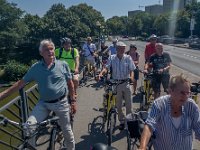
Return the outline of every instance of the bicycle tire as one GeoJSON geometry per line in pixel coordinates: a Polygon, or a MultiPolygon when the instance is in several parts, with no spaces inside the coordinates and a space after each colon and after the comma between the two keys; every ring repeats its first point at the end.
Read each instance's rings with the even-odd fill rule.
{"type": "Polygon", "coordinates": [[[111,146],[113,139],[113,133],[116,123],[116,113],[112,112],[111,112],[109,116],[107,130],[108,128],[107,132],[108,136],[108,145],[111,146]]]}
{"type": "Polygon", "coordinates": [[[128,132],[127,134],[127,150],[131,150],[131,138],[128,132]]]}
{"type": "Polygon", "coordinates": [[[53,128],[51,132],[51,134],[49,146],[48,150],[56,150],[55,147],[56,139],[57,133],[57,129],[55,128],[53,128]]]}

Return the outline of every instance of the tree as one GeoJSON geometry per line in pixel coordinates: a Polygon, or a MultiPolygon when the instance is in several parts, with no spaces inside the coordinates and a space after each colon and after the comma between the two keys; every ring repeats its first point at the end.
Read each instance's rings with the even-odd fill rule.
{"type": "Polygon", "coordinates": [[[26,30],[25,26],[21,21],[20,19],[24,12],[15,6],[17,5],[13,3],[10,4],[4,0],[0,0],[0,45],[1,49],[9,49],[14,47],[21,42],[25,35],[27,30],[26,30]]]}

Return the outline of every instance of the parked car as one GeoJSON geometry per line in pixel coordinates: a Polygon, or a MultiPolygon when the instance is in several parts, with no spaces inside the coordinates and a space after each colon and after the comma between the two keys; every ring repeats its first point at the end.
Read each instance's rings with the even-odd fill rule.
{"type": "Polygon", "coordinates": [[[160,42],[166,44],[172,44],[173,42],[173,37],[171,37],[168,35],[163,35],[158,37],[158,42],[160,42]]]}
{"type": "Polygon", "coordinates": [[[190,39],[189,43],[189,47],[193,48],[197,48],[200,49],[200,38],[194,38],[190,39]]]}

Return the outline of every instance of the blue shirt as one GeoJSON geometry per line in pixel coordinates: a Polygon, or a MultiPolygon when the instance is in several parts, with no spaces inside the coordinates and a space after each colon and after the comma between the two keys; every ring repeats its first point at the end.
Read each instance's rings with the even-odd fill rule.
{"type": "Polygon", "coordinates": [[[116,54],[117,53],[116,46],[115,47],[112,43],[111,47],[110,45],[108,49],[110,54],[111,55],[116,54]]]}
{"type": "Polygon", "coordinates": [[[146,121],[146,123],[154,132],[155,130],[156,137],[153,144],[155,150],[192,150],[192,144],[193,136],[192,131],[196,132],[195,133],[196,138],[200,140],[200,111],[197,104],[191,99],[188,99],[186,103],[182,106],[182,110],[181,121],[180,125],[177,129],[174,125],[172,121],[171,112],[171,104],[170,97],[171,96],[167,95],[161,97],[154,101],[152,108],[146,121]]]}
{"type": "Polygon", "coordinates": [[[33,65],[25,75],[23,78],[23,79],[26,83],[28,82],[35,81],[38,85],[39,92],[40,96],[40,99],[46,101],[50,101],[58,98],[65,94],[67,95],[68,93],[67,80],[73,79],[72,78],[69,67],[68,66],[66,62],[58,60],[55,59],[55,61],[53,65],[49,68],[47,68],[47,66],[44,62],[43,60],[38,62],[33,65]]]}

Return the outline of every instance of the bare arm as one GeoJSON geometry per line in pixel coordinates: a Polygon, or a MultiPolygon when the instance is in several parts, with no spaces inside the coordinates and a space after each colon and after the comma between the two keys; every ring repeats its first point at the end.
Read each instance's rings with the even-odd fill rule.
{"type": "Polygon", "coordinates": [[[134,74],[132,70],[130,73],[130,78],[133,83],[134,80],[134,74]]]}
{"type": "Polygon", "coordinates": [[[74,85],[72,80],[68,80],[67,83],[69,91],[70,100],[72,101],[70,101],[71,109],[72,113],[75,114],[77,110],[76,102],[75,95],[74,85]]]}
{"type": "Polygon", "coordinates": [[[11,94],[24,87],[25,85],[25,84],[24,80],[20,80],[18,81],[9,88],[4,91],[0,93],[0,101],[5,98],[11,94]]]}
{"type": "Polygon", "coordinates": [[[145,125],[142,133],[140,142],[140,146],[139,150],[146,150],[146,147],[149,141],[152,134],[152,132],[151,128],[147,125],[145,125]]]}
{"type": "Polygon", "coordinates": [[[78,74],[79,72],[79,57],[78,55],[75,59],[75,74],[78,74]]]}

